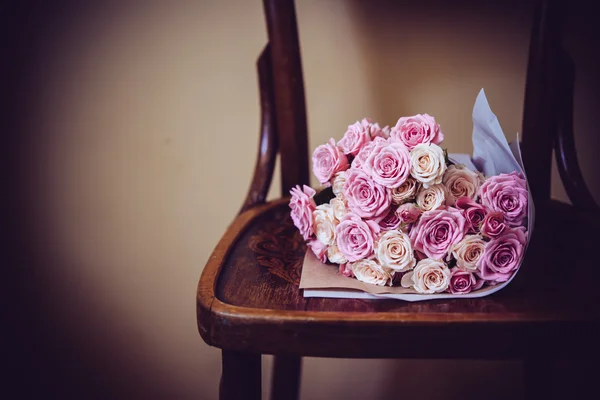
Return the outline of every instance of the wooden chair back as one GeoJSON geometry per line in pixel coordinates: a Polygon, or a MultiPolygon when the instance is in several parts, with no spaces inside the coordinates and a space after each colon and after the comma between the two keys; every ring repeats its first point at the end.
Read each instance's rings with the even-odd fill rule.
{"type": "MultiPolygon", "coordinates": [[[[543,214],[550,199],[552,149],[556,149],[556,157],[560,175],[570,200],[576,207],[589,211],[598,212],[598,208],[584,182],[577,162],[573,134],[573,92],[574,64],[562,46],[563,16],[554,0],[541,0],[536,3],[530,40],[522,128],[522,149],[524,162],[538,214],[543,214]]],[[[294,0],[263,0],[268,33],[268,42],[257,62],[258,69],[262,117],[259,150],[254,177],[242,211],[265,201],[274,171],[276,155],[280,155],[282,196],[287,195],[292,187],[309,183],[307,124],[302,68],[294,0]]]]}

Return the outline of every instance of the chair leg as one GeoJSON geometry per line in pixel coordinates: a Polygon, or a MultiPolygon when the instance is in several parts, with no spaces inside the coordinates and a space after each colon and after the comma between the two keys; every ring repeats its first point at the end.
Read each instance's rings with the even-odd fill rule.
{"type": "Polygon", "coordinates": [[[260,400],[262,396],[261,389],[261,355],[222,350],[222,374],[220,382],[219,395],[220,400],[260,400]]]}
{"type": "Polygon", "coordinates": [[[293,356],[275,356],[274,360],[272,381],[271,394],[271,400],[298,400],[301,371],[301,357],[293,356]]]}
{"type": "Polygon", "coordinates": [[[552,361],[546,357],[540,356],[530,356],[523,360],[523,380],[526,397],[526,399],[534,399],[538,398],[543,399],[552,399],[556,398],[556,394],[553,389],[554,389],[552,361]]]}

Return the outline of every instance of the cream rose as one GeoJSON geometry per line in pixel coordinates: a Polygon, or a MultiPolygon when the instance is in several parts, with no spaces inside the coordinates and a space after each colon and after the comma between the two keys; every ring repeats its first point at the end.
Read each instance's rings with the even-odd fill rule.
{"type": "Polygon", "coordinates": [[[411,168],[411,175],[418,181],[422,183],[425,188],[427,188],[432,185],[442,183],[442,179],[447,167],[443,150],[435,144],[419,144],[410,152],[411,168]]]}
{"type": "Polygon", "coordinates": [[[340,251],[336,244],[334,243],[328,247],[327,254],[327,258],[328,258],[330,262],[337,264],[343,264],[347,263],[347,259],[345,257],[340,251]]]}
{"type": "Polygon", "coordinates": [[[408,235],[403,232],[396,230],[390,230],[383,234],[378,241],[375,253],[377,259],[381,266],[389,268],[399,272],[404,272],[410,270],[415,266],[416,262],[413,249],[408,235]]]}
{"type": "Polygon", "coordinates": [[[486,244],[481,235],[477,234],[478,235],[467,235],[460,241],[451,247],[451,254],[457,261],[457,267],[472,272],[477,270],[479,262],[483,255],[486,244]]]}
{"type": "Polygon", "coordinates": [[[352,272],[357,279],[363,282],[376,285],[383,286],[387,284],[392,285],[392,275],[388,270],[372,260],[363,259],[351,264],[352,272]]]}
{"type": "Polygon", "coordinates": [[[417,204],[422,211],[423,212],[434,210],[446,204],[446,194],[447,196],[446,187],[442,184],[435,184],[428,188],[424,188],[418,193],[416,201],[417,204]]]}
{"type": "Polygon", "coordinates": [[[329,204],[320,204],[313,213],[313,220],[314,218],[313,226],[317,239],[323,244],[328,246],[335,243],[335,233],[337,222],[334,217],[332,206],[329,204]]]}
{"type": "Polygon", "coordinates": [[[463,165],[452,165],[447,168],[441,183],[447,188],[449,205],[453,205],[458,198],[465,197],[476,199],[479,187],[483,182],[480,175],[468,169],[463,165]]]}
{"type": "Polygon", "coordinates": [[[343,187],[346,179],[345,172],[346,171],[343,171],[336,173],[333,179],[332,184],[332,188],[333,192],[336,197],[340,197],[342,195],[343,191],[343,187]]]}
{"type": "Polygon", "coordinates": [[[420,185],[417,180],[409,176],[406,181],[402,185],[397,188],[391,189],[392,203],[398,205],[408,202],[414,199],[417,193],[420,188],[420,185]]]}
{"type": "Polygon", "coordinates": [[[331,199],[329,204],[331,205],[334,217],[339,221],[343,218],[343,216],[347,214],[348,210],[347,205],[345,201],[342,197],[336,197],[332,199],[331,199]]]}
{"type": "Polygon", "coordinates": [[[427,258],[419,261],[413,271],[406,273],[401,280],[401,285],[404,287],[413,287],[417,292],[426,294],[439,293],[447,290],[450,282],[451,274],[450,270],[444,262],[439,260],[435,260],[427,258]]]}

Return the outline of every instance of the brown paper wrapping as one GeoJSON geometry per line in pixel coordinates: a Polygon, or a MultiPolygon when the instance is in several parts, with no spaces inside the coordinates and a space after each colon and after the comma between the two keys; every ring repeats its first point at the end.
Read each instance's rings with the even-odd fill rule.
{"type": "Polygon", "coordinates": [[[418,293],[413,289],[400,286],[379,286],[361,282],[354,278],[346,277],[339,273],[339,266],[335,264],[323,264],[314,254],[309,248],[305,256],[302,269],[300,285],[300,289],[330,290],[341,289],[364,292],[376,295],[392,294],[401,295],[409,294],[417,300],[418,298],[431,297],[439,298],[458,297],[479,297],[495,291],[496,286],[488,286],[473,292],[467,295],[453,295],[448,293],[444,294],[423,295],[418,293]],[[472,296],[476,294],[481,296],[472,296]]]}

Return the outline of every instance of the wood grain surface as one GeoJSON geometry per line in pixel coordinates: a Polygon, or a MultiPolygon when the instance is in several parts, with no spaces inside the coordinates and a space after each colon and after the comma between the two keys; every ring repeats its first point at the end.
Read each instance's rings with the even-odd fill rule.
{"type": "Polygon", "coordinates": [[[591,280],[581,278],[592,272],[596,264],[592,256],[597,237],[593,230],[598,221],[592,216],[576,216],[572,208],[555,202],[556,220],[547,226],[542,225],[535,232],[520,273],[506,289],[485,298],[440,300],[412,303],[393,300],[327,299],[314,298],[304,299],[298,285],[302,260],[306,247],[291,221],[286,198],[246,211],[234,221],[211,257],[200,282],[198,294],[199,330],[209,344],[234,350],[278,354],[286,354],[357,357],[453,357],[458,356],[515,357],[553,340],[566,340],[577,332],[583,338],[598,331],[599,311],[594,305],[600,304],[600,297],[591,280]],[[418,341],[425,337],[439,337],[445,340],[463,335],[484,338],[499,342],[493,349],[486,349],[485,342],[457,355],[445,347],[412,354],[414,348],[393,340],[396,335],[418,341]],[[362,348],[357,343],[366,340],[390,340],[385,351],[362,348]]]}

